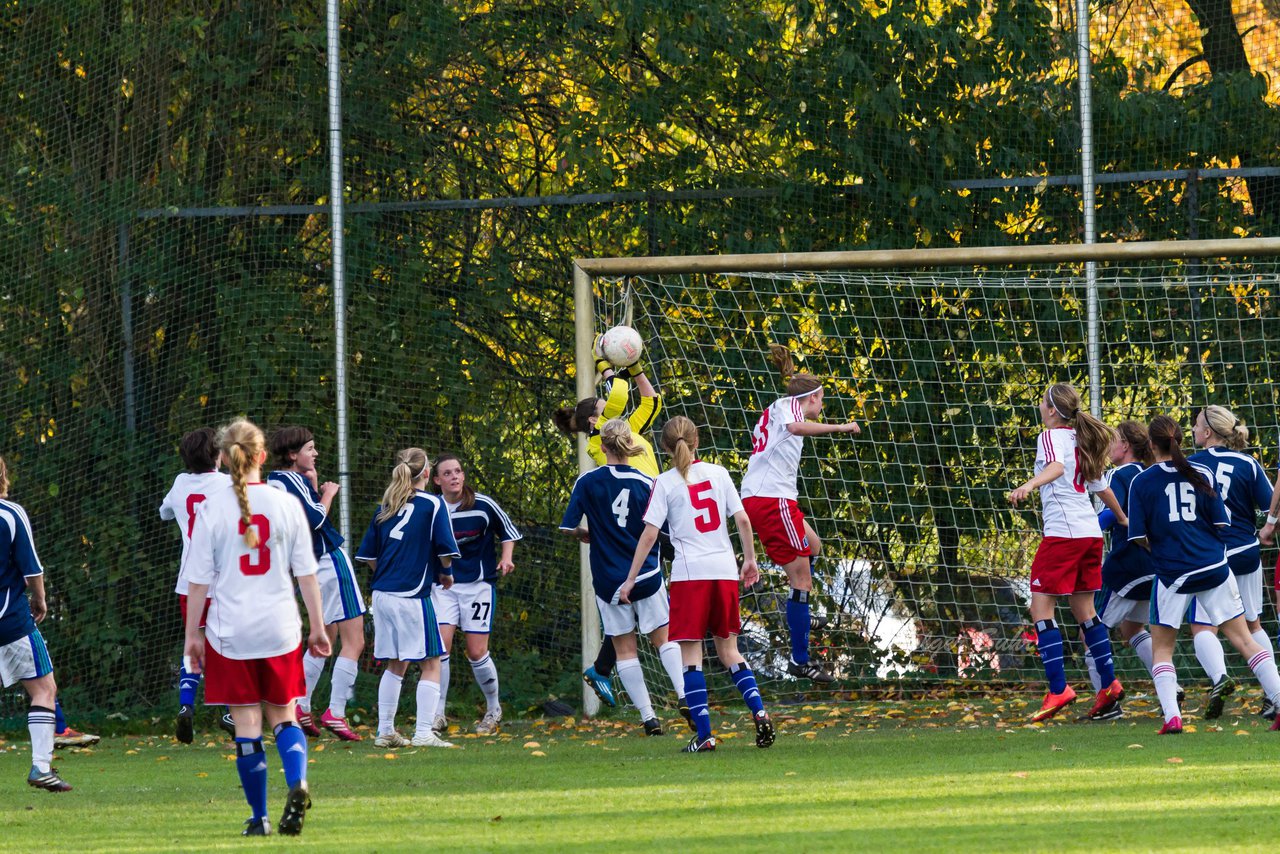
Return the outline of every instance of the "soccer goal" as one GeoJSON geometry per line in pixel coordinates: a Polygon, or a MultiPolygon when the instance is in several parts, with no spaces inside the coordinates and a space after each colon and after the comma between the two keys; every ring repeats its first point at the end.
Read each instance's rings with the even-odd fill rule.
{"type": "MultiPolygon", "coordinates": [[[[575,267],[578,397],[598,394],[591,350],[593,333],[623,321],[641,331],[667,416],[684,413],[701,426],[702,457],[720,463],[740,480],[751,451],[751,431],[763,408],[782,395],[784,383],[768,359],[771,342],[791,348],[800,369],[825,378],[825,420],[858,420],[863,434],[807,439],[800,472],[799,503],[825,547],[815,566],[814,652],[833,668],[845,688],[890,680],[909,688],[940,680],[1020,681],[1040,674],[1027,616],[1029,564],[1040,537],[1037,502],[1014,511],[1006,494],[1031,475],[1040,425],[1037,404],[1049,383],[1074,383],[1092,410],[1110,424],[1166,413],[1184,420],[1203,403],[1228,405],[1251,430],[1253,449],[1270,473],[1277,463],[1277,397],[1273,363],[1280,352],[1280,238],[1217,241],[758,255],[583,259],[575,267]]],[[[762,560],[763,582],[743,595],[741,646],[765,688],[776,695],[811,687],[786,675],[785,576],[762,560]]],[[[583,650],[589,661],[601,642],[583,550],[583,650]]],[[[1138,675],[1141,666],[1129,650],[1117,648],[1117,668],[1138,675]]]]}

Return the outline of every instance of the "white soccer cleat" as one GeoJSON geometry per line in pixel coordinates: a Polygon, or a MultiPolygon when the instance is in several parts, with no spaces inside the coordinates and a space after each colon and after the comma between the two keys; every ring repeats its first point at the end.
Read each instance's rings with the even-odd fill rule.
{"type": "Polygon", "coordinates": [[[394,731],[387,734],[381,734],[376,737],[374,741],[374,746],[381,748],[402,748],[410,745],[411,741],[398,733],[394,731]]]}
{"type": "Polygon", "coordinates": [[[434,731],[429,730],[424,734],[415,735],[411,742],[413,746],[418,747],[454,748],[455,745],[440,738],[434,731]]]}
{"type": "Polygon", "coordinates": [[[502,718],[501,707],[496,710],[488,711],[481,720],[476,723],[475,728],[475,733],[479,735],[492,735],[498,732],[502,718]]]}
{"type": "Polygon", "coordinates": [[[434,720],[431,728],[440,735],[448,731],[448,718],[444,715],[437,715],[434,720]]]}

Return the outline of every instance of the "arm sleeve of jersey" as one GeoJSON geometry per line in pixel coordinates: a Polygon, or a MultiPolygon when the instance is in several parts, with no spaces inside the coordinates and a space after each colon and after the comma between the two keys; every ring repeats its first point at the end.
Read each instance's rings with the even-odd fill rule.
{"type": "Polygon", "coordinates": [[[483,500],[486,506],[486,511],[493,526],[499,531],[499,542],[510,542],[520,540],[524,537],[503,509],[494,501],[486,496],[483,500]]]}
{"type": "Polygon", "coordinates": [[[1255,461],[1254,466],[1253,491],[1255,504],[1257,508],[1264,512],[1269,512],[1270,505],[1273,497],[1273,488],[1260,464],[1255,461]]]}
{"type": "Polygon", "coordinates": [[[582,493],[581,478],[575,483],[570,496],[568,504],[559,527],[564,530],[573,530],[577,528],[584,515],[582,507],[582,493]]]}
{"type": "Polygon", "coordinates": [[[1045,430],[1042,434],[1042,440],[1044,449],[1046,465],[1052,462],[1066,463],[1064,461],[1069,451],[1066,430],[1045,430]]]}
{"type": "Polygon", "coordinates": [[[800,399],[793,397],[786,399],[785,405],[778,407],[782,414],[782,424],[784,427],[789,424],[803,422],[805,419],[801,408],[800,399]]]}
{"type": "Polygon", "coordinates": [[[435,548],[434,554],[438,557],[450,556],[459,557],[460,553],[453,530],[450,516],[444,504],[440,501],[433,525],[432,537],[435,548]]]}
{"type": "Polygon", "coordinates": [[[723,471],[721,477],[723,484],[726,514],[731,517],[744,509],[740,495],[737,489],[727,471],[723,471]]]}
{"type": "Polygon", "coordinates": [[[668,515],[668,502],[666,492],[665,481],[660,479],[655,481],[648,505],[642,520],[647,524],[651,524],[659,528],[663,527],[668,515]]]}
{"type": "Polygon", "coordinates": [[[171,506],[172,489],[164,498],[159,508],[159,515],[162,520],[172,520],[176,519],[176,510],[171,506]]]}
{"type": "Polygon", "coordinates": [[[308,519],[301,506],[293,504],[291,508],[295,528],[290,559],[292,574],[296,577],[315,575],[318,569],[318,564],[314,554],[310,532],[307,525],[308,519]]]}
{"type": "Polygon", "coordinates": [[[14,533],[13,554],[16,564],[24,577],[32,577],[42,575],[44,571],[35,549],[33,537],[28,516],[22,508],[14,507],[17,520],[17,528],[14,533]]]}
{"type": "Polygon", "coordinates": [[[1086,482],[1086,488],[1089,493],[1098,493],[1108,488],[1108,483],[1106,478],[1100,478],[1100,479],[1086,482]]]}
{"type": "MultiPolygon", "coordinates": [[[[1226,510],[1225,505],[1220,496],[1215,490],[1212,495],[1196,491],[1204,507],[1203,512],[1206,519],[1216,526],[1226,526],[1230,524],[1230,520],[1226,510]]],[[[1210,478],[1210,483],[1214,482],[1210,478]]]]}
{"type": "Polygon", "coordinates": [[[382,511],[380,505],[369,524],[355,556],[355,560],[374,561],[379,558],[379,545],[377,515],[382,511]]]}
{"type": "Polygon", "coordinates": [[[213,547],[213,537],[208,518],[209,514],[198,511],[193,528],[190,545],[184,562],[183,571],[188,581],[200,584],[211,585],[216,577],[218,569],[214,562],[213,547]]]}
{"type": "Polygon", "coordinates": [[[301,505],[306,523],[310,529],[319,529],[327,522],[328,515],[323,505],[312,498],[310,489],[302,475],[292,472],[283,472],[282,477],[270,479],[270,482],[297,498],[301,505]]]}
{"type": "Polygon", "coordinates": [[[1129,521],[1128,538],[1131,541],[1147,537],[1146,521],[1141,504],[1141,497],[1138,490],[1131,485],[1125,503],[1126,514],[1129,521]]]}
{"type": "Polygon", "coordinates": [[[610,388],[603,411],[598,421],[598,425],[602,425],[606,421],[620,416],[625,409],[629,397],[630,385],[625,379],[615,376],[611,381],[610,388]]]}
{"type": "Polygon", "coordinates": [[[661,398],[656,395],[652,397],[641,397],[637,406],[628,420],[633,431],[638,434],[643,434],[649,430],[661,409],[661,398]]]}

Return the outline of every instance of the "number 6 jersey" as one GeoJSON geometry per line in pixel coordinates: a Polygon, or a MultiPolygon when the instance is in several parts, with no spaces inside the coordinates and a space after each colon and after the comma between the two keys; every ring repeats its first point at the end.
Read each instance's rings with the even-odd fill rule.
{"type": "Polygon", "coordinates": [[[212,592],[205,636],[213,649],[226,658],[243,660],[274,657],[297,649],[302,640],[300,615],[294,594],[293,576],[314,575],[317,570],[310,530],[298,499],[264,483],[246,484],[249,507],[260,538],[259,546],[249,549],[243,538],[244,525],[234,489],[227,489],[210,496],[198,508],[185,572],[189,583],[208,584],[212,592]]]}
{"type": "Polygon", "coordinates": [[[728,472],[722,466],[696,460],[689,468],[687,480],[674,467],[665,472],[656,480],[649,506],[644,516],[645,523],[661,527],[666,523],[674,550],[671,573],[671,582],[699,580],[737,580],[739,568],[726,525],[727,518],[743,510],[743,504],[728,472]]]}
{"type": "Polygon", "coordinates": [[[1088,493],[1101,491],[1107,487],[1105,480],[1084,481],[1079,469],[1075,430],[1065,427],[1045,429],[1039,437],[1034,471],[1037,476],[1052,462],[1060,462],[1064,467],[1064,473],[1052,482],[1039,487],[1044,535],[1067,538],[1102,538],[1102,532],[1088,493]]]}

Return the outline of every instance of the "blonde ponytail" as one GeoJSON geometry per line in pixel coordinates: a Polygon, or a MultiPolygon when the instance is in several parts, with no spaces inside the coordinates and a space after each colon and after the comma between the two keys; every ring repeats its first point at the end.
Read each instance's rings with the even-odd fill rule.
{"type": "Polygon", "coordinates": [[[790,396],[812,393],[822,386],[822,381],[813,374],[801,372],[797,373],[793,357],[788,348],[775,343],[769,345],[770,359],[777,368],[781,376],[786,382],[786,393],[790,396]]]}
{"type": "Polygon", "coordinates": [[[672,458],[672,464],[684,480],[688,480],[688,472],[695,458],[694,454],[699,444],[699,437],[696,425],[687,417],[678,415],[669,420],[664,426],[661,437],[661,446],[672,458]]]}
{"type": "Polygon", "coordinates": [[[381,501],[381,508],[377,516],[377,522],[383,522],[397,515],[414,494],[416,481],[423,477],[430,465],[426,452],[418,448],[409,448],[397,452],[396,462],[392,470],[391,479],[383,494],[381,501]]]}
{"type": "Polygon", "coordinates": [[[604,423],[600,430],[601,448],[608,455],[621,458],[631,458],[643,454],[644,450],[636,440],[629,423],[625,420],[620,418],[615,418],[604,423]]]}
{"type": "Polygon", "coordinates": [[[1247,446],[1249,435],[1249,431],[1228,408],[1216,405],[1209,405],[1204,408],[1203,412],[1206,423],[1211,431],[1221,439],[1230,450],[1243,451],[1247,446]]]}
{"type": "Polygon", "coordinates": [[[250,548],[256,548],[260,543],[259,533],[256,526],[252,524],[252,512],[247,495],[246,484],[248,472],[258,467],[260,457],[265,451],[265,437],[261,429],[246,419],[240,419],[223,427],[218,433],[218,446],[227,461],[234,491],[240,508],[244,542],[250,548]]]}

